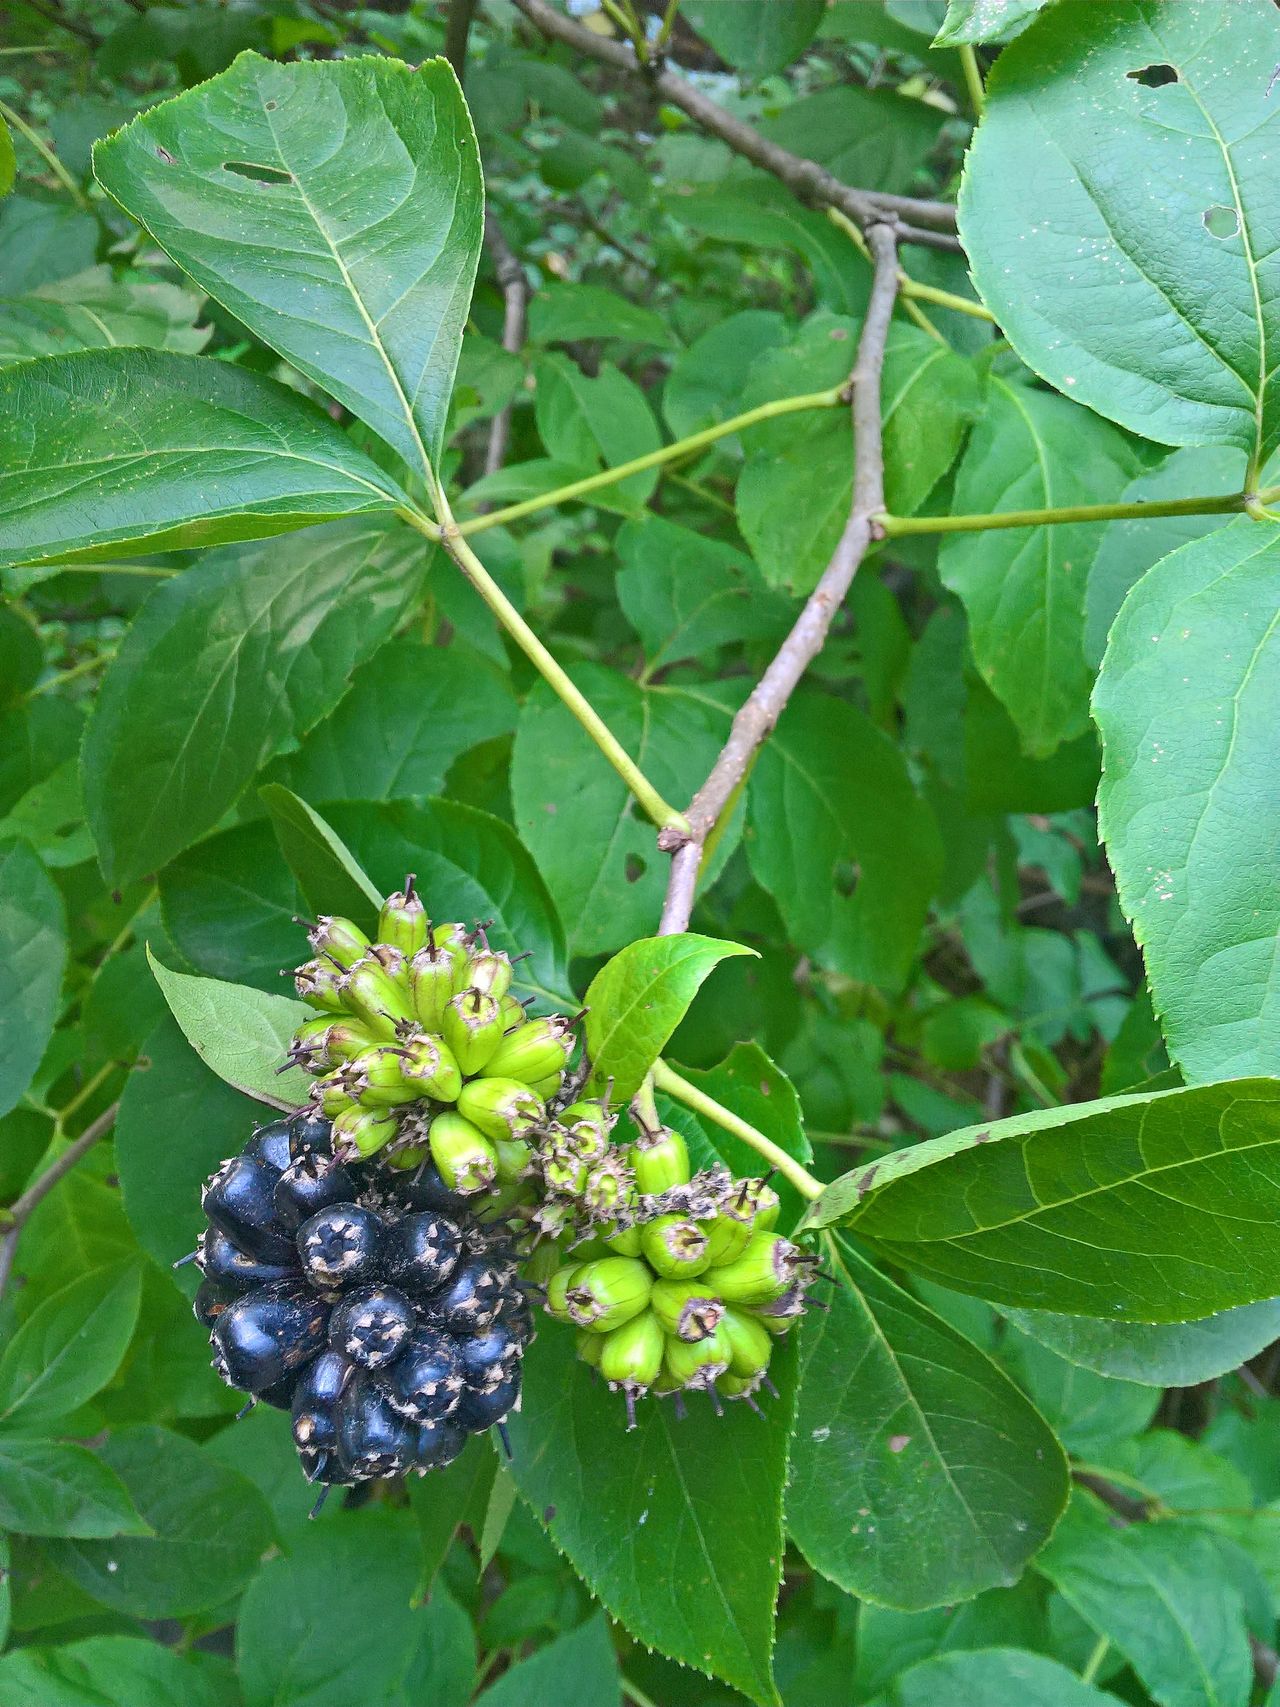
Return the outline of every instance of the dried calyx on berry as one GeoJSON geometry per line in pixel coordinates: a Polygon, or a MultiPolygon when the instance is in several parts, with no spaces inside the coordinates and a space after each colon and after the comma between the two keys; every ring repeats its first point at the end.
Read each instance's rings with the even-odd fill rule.
{"type": "MultiPolygon", "coordinates": [[[[519,1404],[521,1358],[534,1330],[507,1231],[477,1222],[466,1198],[450,1187],[425,1152],[413,1170],[393,1165],[394,1158],[351,1159],[338,1155],[340,1124],[305,1111],[256,1131],[241,1154],[224,1163],[204,1188],[203,1203],[208,1225],[193,1256],[204,1275],[195,1300],[195,1315],[209,1329],[214,1366],[223,1380],[257,1400],[291,1411],[295,1443],[305,1475],[325,1487],[447,1466],[474,1433],[496,1426],[519,1404]]],[[[397,919],[413,918],[399,897],[397,919]]],[[[317,925],[332,935],[333,920],[317,925]]]]}

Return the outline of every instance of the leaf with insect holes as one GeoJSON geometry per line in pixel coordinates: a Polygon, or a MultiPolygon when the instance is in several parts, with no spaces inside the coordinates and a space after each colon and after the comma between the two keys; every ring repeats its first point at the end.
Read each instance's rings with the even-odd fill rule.
{"type": "Polygon", "coordinates": [[[1044,379],[1119,424],[1162,443],[1238,444],[1258,467],[1280,438],[1280,389],[1272,354],[1280,337],[1280,259],[1272,229],[1273,158],[1280,133],[1280,113],[1262,69],[1280,59],[1280,19],[1274,7],[1213,0],[1167,6],[1158,0],[1120,0],[1106,8],[1054,5],[999,56],[988,84],[986,110],[967,160],[960,196],[960,231],[978,289],[1017,353],[1044,379]]]}
{"type": "Polygon", "coordinates": [[[388,442],[420,478],[434,479],[482,239],[483,191],[475,136],[457,79],[444,59],[429,60],[416,70],[393,59],[373,56],[280,65],[245,52],[225,72],[147,112],[95,148],[94,169],[101,184],[213,298],[388,442]]]}
{"type": "Polygon", "coordinates": [[[216,1074],[236,1089],[272,1107],[290,1111],[306,1102],[311,1080],[298,1068],[278,1072],[293,1034],[304,1020],[315,1017],[315,1010],[298,1001],[237,984],[188,975],[163,966],[148,950],[148,962],[176,1020],[193,1049],[216,1074]]]}
{"type": "Polygon", "coordinates": [[[613,1102],[623,1105],[635,1094],[705,979],[721,960],[736,955],[755,955],[755,951],[738,944],[685,933],[634,941],[614,956],[597,974],[587,992],[586,1049],[592,1065],[591,1085],[602,1092],[611,1085],[613,1102]]]}
{"type": "Polygon", "coordinates": [[[844,1225],[888,1262],[998,1303],[1125,1322],[1179,1322],[1280,1295],[1280,1080],[1259,1077],[1047,1109],[948,1134],[857,1168],[831,1183],[808,1211],[809,1226],[844,1225]]]}
{"type": "MultiPolygon", "coordinates": [[[[44,563],[110,561],[143,549],[152,552],[269,537],[364,511],[388,512],[406,501],[393,482],[312,402],[273,380],[223,361],[153,350],[110,349],[36,358],[0,371],[0,569],[44,563]]],[[[17,586],[41,576],[16,576],[17,586]]]]}

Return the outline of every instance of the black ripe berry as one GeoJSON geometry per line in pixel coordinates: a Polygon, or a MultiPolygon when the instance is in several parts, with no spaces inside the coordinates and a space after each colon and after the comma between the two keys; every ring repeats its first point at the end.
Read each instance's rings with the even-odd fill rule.
{"type": "Polygon", "coordinates": [[[298,1228],[296,1244],[304,1272],[312,1284],[323,1289],[339,1288],[362,1282],[373,1276],[384,1224],[376,1213],[355,1202],[343,1202],[318,1211],[298,1228]]]}
{"type": "Polygon", "coordinates": [[[204,1275],[193,1308],[209,1333],[215,1367],[224,1380],[260,1401],[291,1411],[294,1442],[307,1480],[326,1486],[443,1467],[455,1459],[471,1434],[499,1425],[519,1396],[520,1354],[533,1332],[528,1300],[517,1284],[510,1251],[495,1229],[478,1225],[464,1199],[448,1191],[433,1167],[395,1168],[384,1158],[336,1162],[329,1121],[308,1112],[256,1131],[242,1155],[225,1164],[205,1188],[206,1228],[196,1257],[204,1275]]]}
{"type": "Polygon", "coordinates": [[[330,1343],[335,1351],[367,1368],[379,1368],[395,1359],[414,1327],[415,1311],[409,1299],[395,1287],[384,1285],[367,1285],[348,1292],[334,1308],[329,1321],[330,1343]]]}

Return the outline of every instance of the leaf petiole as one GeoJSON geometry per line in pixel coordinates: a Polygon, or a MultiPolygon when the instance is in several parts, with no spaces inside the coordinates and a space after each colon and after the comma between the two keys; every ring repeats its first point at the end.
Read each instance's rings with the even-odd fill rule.
{"type": "Polygon", "coordinates": [[[902,517],[883,512],[874,519],[885,537],[919,534],[984,531],[1022,527],[1145,518],[1242,513],[1258,516],[1259,508],[1280,499],[1280,487],[1272,487],[1255,494],[1241,493],[1173,500],[1085,505],[967,515],[902,517]]]}
{"type": "Polygon", "coordinates": [[[661,1058],[653,1067],[654,1086],[745,1142],[782,1175],[809,1201],[822,1195],[825,1186],[793,1157],[756,1128],[682,1077],[661,1058]]]}

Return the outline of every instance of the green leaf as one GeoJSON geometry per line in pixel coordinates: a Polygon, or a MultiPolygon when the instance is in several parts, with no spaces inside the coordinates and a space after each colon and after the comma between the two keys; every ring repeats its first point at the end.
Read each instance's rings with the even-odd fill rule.
{"type": "Polygon", "coordinates": [[[305,937],[296,920],[304,909],[299,889],[284,860],[270,824],[262,821],[239,826],[208,838],[171,862],[160,875],[159,888],[166,931],[179,953],[197,972],[279,993],[288,987],[280,972],[309,955],[305,937]]]}
{"type": "Polygon", "coordinates": [[[1272,530],[1244,518],[1166,557],[1135,587],[1116,622],[1095,694],[1094,710],[1104,741],[1104,775],[1099,797],[1100,824],[1122,904],[1145,955],[1150,991],[1172,1059],[1191,1081],[1273,1072],[1280,1046],[1280,968],[1274,948],[1280,925],[1280,872],[1275,857],[1280,817],[1272,734],[1280,682],[1280,624],[1274,600],[1280,545],[1272,530]]]}
{"type": "Polygon", "coordinates": [[[329,808],[335,830],[373,879],[380,896],[400,888],[408,871],[416,873],[419,889],[436,919],[493,921],[488,934],[493,945],[514,953],[530,952],[530,959],[515,968],[515,985],[559,1007],[571,1002],[563,929],[553,903],[532,859],[507,825],[477,809],[447,800],[434,800],[421,805],[407,802],[346,804],[329,808]]]}
{"type": "Polygon", "coordinates": [[[1240,1596],[1223,1577],[1213,1539],[1182,1524],[1134,1524],[1114,1529],[1102,1505],[1078,1491],[1064,1520],[1036,1565],[1070,1605],[1124,1655],[1150,1694],[1165,1707],[1245,1707],[1251,1696],[1253,1666],[1240,1596]]]}
{"type": "Polygon", "coordinates": [[[233,983],[188,975],[165,967],[147,951],[152,971],[187,1041],[206,1065],[235,1089],[272,1107],[290,1111],[306,1102],[310,1081],[297,1067],[277,1074],[297,1026],[316,1011],[300,1002],[233,983]]]}
{"type": "MultiPolygon", "coordinates": [[[[1186,543],[1230,524],[1222,515],[1192,515],[1169,517],[1134,517],[1107,523],[1089,574],[1086,596],[1085,653],[1090,664],[1096,668],[1102,661],[1110,630],[1129,590],[1162,558],[1186,543]]],[[[1119,496],[1123,503],[1147,502],[1240,491],[1245,473],[1244,454],[1234,447],[1194,446],[1173,452],[1155,468],[1142,472],[1119,496]]]]}
{"type": "Polygon", "coordinates": [[[335,526],[302,539],[216,553],[194,570],[165,583],[149,598],[107,673],[85,738],[84,773],[86,807],[108,883],[120,884],[157,868],[219,822],[263,763],[310,729],[344,696],[354,668],[372,656],[423,594],[425,568],[420,538],[396,522],[368,519],[335,526]]]}
{"type": "Polygon", "coordinates": [[[721,318],[675,358],[663,388],[662,409],[669,427],[676,438],[683,438],[743,412],[742,395],[749,371],[765,352],[783,346],[789,339],[789,325],[781,314],[765,310],[749,309],[721,318]]]}
{"type": "Polygon", "coordinates": [[[1050,1534],[1067,1500],[1069,1482],[1065,1457],[1047,1424],[1000,1367],[940,1318],[844,1247],[834,1261],[846,1281],[830,1295],[831,1311],[806,1315],[803,1325],[801,1381],[787,1499],[788,1529],[814,1568],[860,1598],[910,1611],[954,1603],[995,1585],[1013,1583],[1050,1534]]]}
{"type": "Polygon", "coordinates": [[[461,645],[439,648],[404,639],[383,647],[355,676],[349,692],[334,711],[303,740],[301,750],[277,761],[268,774],[308,801],[422,799],[442,793],[448,771],[458,757],[480,743],[508,733],[515,727],[517,708],[509,677],[489,660],[461,645]]]}
{"type": "Polygon", "coordinates": [[[387,1697],[387,1707],[452,1707],[471,1699],[476,1677],[476,1642],[469,1616],[441,1583],[433,1591],[428,1604],[417,1613],[417,1646],[396,1694],[387,1697]]]}
{"type": "Polygon", "coordinates": [[[14,297],[83,271],[94,263],[102,227],[93,213],[81,210],[65,194],[49,200],[16,193],[0,209],[0,297],[14,297]]]}
{"type": "Polygon", "coordinates": [[[234,1683],[222,1669],[226,1662],[207,1652],[179,1653],[159,1642],[138,1636],[107,1634],[49,1647],[25,1646],[0,1657],[0,1695],[9,1707],[114,1707],[125,1702],[134,1707],[234,1707],[234,1683]]]}
{"type": "MultiPolygon", "coordinates": [[[[554,353],[542,356],[536,364],[537,385],[535,403],[538,431],[550,456],[584,474],[618,465],[657,450],[662,441],[644,393],[616,367],[605,362],[595,377],[588,377],[566,356],[554,353]]],[[[641,513],[659,478],[656,468],[631,475],[617,485],[590,493],[591,504],[632,516],[641,513]]]]}
{"type": "Polygon", "coordinates": [[[262,1497],[249,1481],[209,1459],[192,1441],[160,1427],[138,1426],[115,1431],[101,1450],[106,1463],[120,1477],[154,1534],[147,1538],[125,1537],[109,1542],[59,1542],[50,1551],[60,1568],[107,1607],[146,1619],[178,1617],[223,1604],[245,1584],[273,1539],[270,1517],[262,1497]]]}
{"type": "Polygon", "coordinates": [[[336,913],[350,918],[372,930],[385,892],[377,888],[333,829],[314,809],[282,785],[273,782],[258,791],[267,809],[282,853],[313,913],[336,913]]]}
{"type": "Polygon", "coordinates": [[[45,1299],[13,1337],[0,1358],[0,1432],[28,1431],[74,1411],[112,1380],[127,1350],[139,1312],[140,1276],[136,1263],[120,1269],[102,1269],[79,1277],[62,1290],[45,1299]]]}
{"type": "Polygon", "coordinates": [[[418,1569],[414,1528],[407,1514],[383,1507],[345,1515],[342,1522],[301,1533],[288,1555],[268,1561],[245,1591],[237,1633],[237,1661],[247,1707],[350,1707],[354,1701],[388,1701],[410,1665],[420,1618],[409,1607],[418,1569]]]}
{"type": "Polygon", "coordinates": [[[899,94],[893,86],[873,88],[842,84],[791,101],[763,119],[758,127],[768,139],[827,168],[845,184],[871,184],[884,191],[908,191],[916,173],[937,141],[940,115],[918,99],[899,94]]]}
{"type": "MultiPolygon", "coordinates": [[[[515,824],[525,845],[543,870],[561,916],[575,922],[569,948],[576,955],[607,952],[650,930],[661,911],[669,864],[655,848],[653,832],[624,783],[555,693],[543,682],[532,690],[520,715],[511,766],[511,792],[515,824]]],[[[641,686],[614,669],[593,662],[574,670],[575,681],[653,785],[668,799],[687,800],[706,778],[729,731],[730,713],[714,698],[675,688],[641,686]]],[[[742,814],[734,812],[709,864],[708,881],[714,880],[738,841],[742,814]]]]}
{"type": "Polygon", "coordinates": [[[598,972],[586,994],[586,1050],[592,1064],[592,1084],[602,1090],[612,1083],[612,1102],[623,1106],[636,1092],[710,971],[724,958],[755,953],[742,945],[688,933],[639,940],[622,949],[598,972]]]}
{"type": "Polygon", "coordinates": [[[1083,1461],[1110,1463],[1112,1453],[1149,1426],[1161,1399],[1153,1387],[1093,1372],[1067,1360],[1010,1325],[1001,1340],[1001,1356],[1066,1450],[1083,1461]]]}
{"type": "Polygon", "coordinates": [[[487,1440],[473,1436],[455,1463],[425,1479],[413,1478],[408,1485],[409,1503],[418,1524],[421,1553],[420,1573],[414,1596],[415,1604],[428,1599],[434,1592],[433,1586],[459,1526],[465,1524],[478,1534],[484,1521],[498,1463],[487,1440]]]}
{"type": "MultiPolygon", "coordinates": [[[[127,1216],[141,1246],[163,1270],[191,1251],[205,1223],[200,1207],[200,1188],[223,1159],[240,1152],[261,1112],[261,1106],[238,1094],[193,1055],[176,1022],[167,1014],[143,1044],[143,1061],[126,1083],[115,1127],[115,1155],[127,1216]],[[174,1132],[182,1132],[182,1142],[174,1142],[174,1132]]],[[[191,1268],[182,1270],[180,1284],[193,1293],[197,1277],[191,1268]]]]}
{"type": "Polygon", "coordinates": [[[123,346],[165,349],[191,354],[202,351],[213,329],[194,325],[202,309],[202,297],[174,285],[142,278],[115,278],[108,267],[100,265],[80,275],[48,285],[30,296],[0,300],[0,365],[74,350],[123,346]]]}
{"type": "Polygon", "coordinates": [[[685,0],[685,20],[714,47],[717,53],[747,81],[755,82],[785,68],[809,47],[826,10],[825,0],[757,0],[754,5],[744,6],[737,0],[685,0]]]}
{"type": "Polygon", "coordinates": [[[1280,437],[1280,397],[1267,359],[1279,336],[1275,252],[1269,238],[1270,164],[1280,121],[1252,67],[1277,58],[1280,24],[1270,7],[1237,6],[1229,0],[1169,8],[1151,0],[1123,0],[1098,17],[1092,8],[1053,6],[1000,57],[988,84],[986,113],[969,154],[960,201],[960,231],[976,284],[1015,349],[1036,372],[1083,403],[1146,437],[1170,444],[1237,444],[1259,465],[1280,437]]]}
{"type": "MultiPolygon", "coordinates": [[[[0,569],[51,562],[115,561],[143,548],[150,552],[269,537],[363,511],[387,512],[406,500],[396,487],[314,403],[270,379],[222,361],[166,351],[89,350],[18,363],[0,372],[0,502],[6,522],[0,537],[0,569]]],[[[40,574],[15,578],[19,588],[40,574]]]]}
{"type": "Polygon", "coordinates": [[[627,1434],[620,1398],[607,1392],[575,1354],[570,1331],[552,1324],[538,1336],[525,1360],[523,1409],[508,1420],[514,1451],[512,1468],[522,1495],[606,1609],[638,1638],[678,1661],[724,1680],[764,1707],[778,1702],[771,1675],[772,1623],[783,1550],[781,1506],[791,1408],[790,1348],[780,1347],[772,1368],[784,1398],[770,1405],[763,1420],[735,1404],[718,1420],[708,1405],[698,1405],[678,1424],[668,1407],[648,1400],[638,1408],[638,1429],[627,1434]]]}
{"type": "Polygon", "coordinates": [[[16,173],[16,159],[11,136],[8,126],[4,119],[0,117],[0,197],[6,196],[13,189],[16,173]]]}
{"type": "Polygon", "coordinates": [[[847,1173],[828,1187],[809,1212],[811,1225],[844,1224],[888,1261],[1002,1304],[1124,1321],[1175,1322],[1274,1297],[1280,1288],[1280,1081],[1257,1079],[1109,1099],[1021,1115],[932,1140],[847,1173]]]}
{"type": "MultiPolygon", "coordinates": [[[[682,1074],[696,1087],[756,1127],[790,1155],[805,1164],[813,1162],[813,1149],[806,1134],[800,1100],[790,1079],[756,1042],[738,1043],[717,1066],[704,1070],[682,1069],[682,1074]]],[[[737,1177],[758,1176],[762,1168],[758,1154],[742,1140],[713,1124],[699,1122],[715,1159],[723,1160],[737,1177]]],[[[782,1226],[793,1225],[803,1205],[793,1186],[780,1177],[774,1183],[783,1201],[782,1226]]]]}
{"type": "MultiPolygon", "coordinates": [[[[1091,673],[1084,656],[1085,598],[1088,570],[1102,536],[1102,524],[1074,524],[947,535],[940,554],[939,570],[945,584],[960,597],[968,614],[974,658],[986,683],[1009,711],[1029,755],[1042,758],[1087,728],[1091,673]]],[[[1135,470],[1133,453],[1121,435],[1087,411],[1047,392],[992,378],[986,409],[978,421],[957,471],[953,507],[957,514],[1046,508],[1117,499],[1135,470]]]]}
{"type": "Polygon", "coordinates": [[[1008,41],[1023,30],[1049,0],[949,0],[943,25],[935,37],[932,45],[936,48],[989,41],[1008,41]]]}
{"type": "Polygon", "coordinates": [[[65,914],[62,897],[32,848],[22,840],[0,844],[0,1115],[13,1108],[34,1077],[58,1016],[63,971],[67,954],[65,914]]]}
{"type": "Polygon", "coordinates": [[[374,57],[282,65],[245,53],[223,74],[151,110],[94,149],[97,178],[191,277],[264,341],[376,431],[430,487],[433,482],[482,238],[483,194],[475,136],[457,80],[445,60],[429,60],[416,71],[393,59],[374,57]]]}
{"type": "Polygon", "coordinates": [[[650,514],[643,520],[624,523],[613,544],[623,567],[614,580],[619,605],[643,643],[648,676],[685,659],[705,659],[714,648],[746,640],[780,639],[794,618],[790,603],[765,585],[751,559],[724,543],[650,514]]]}
{"type": "Polygon", "coordinates": [[[30,1535],[95,1538],[146,1535],[149,1531],[121,1480],[98,1456],[73,1443],[23,1439],[0,1435],[0,1526],[30,1535]]]}
{"type": "Polygon", "coordinates": [[[1280,1338],[1280,1299],[1238,1307],[1201,1320],[1160,1325],[1120,1323],[1036,1310],[1006,1309],[1004,1313],[1021,1330],[1071,1362],[1103,1375],[1157,1387],[1190,1387],[1232,1371],[1280,1338]]]}
{"type": "Polygon", "coordinates": [[[891,988],[899,988],[909,972],[941,869],[942,847],[931,812],[914,788],[900,749],[854,705],[811,691],[795,695],[757,761],[749,784],[746,847],[753,875],[774,896],[794,944],[832,969],[891,988]],[[857,879],[850,896],[847,874],[856,869],[857,879]]]}
{"type": "Polygon", "coordinates": [[[620,1707],[621,1697],[618,1663],[604,1614],[597,1613],[587,1621],[509,1668],[497,1681],[476,1698],[476,1707],[542,1707],[553,1699],[559,1707],[620,1707]]]}
{"type": "MultiPolygon", "coordinates": [[[[893,1681],[892,1707],[954,1707],[961,1701],[968,1707],[1007,1707],[1015,1701],[1019,1707],[1122,1707],[1119,1698],[1086,1682],[1056,1660],[1040,1654],[1013,1648],[991,1647],[976,1651],[939,1654],[905,1671],[893,1681]]],[[[870,1707],[888,1707],[889,1698],[881,1697],[870,1707]]]]}
{"type": "Polygon", "coordinates": [[[534,295],[529,305],[528,336],[532,342],[541,344],[599,338],[614,338],[669,349],[677,342],[663,316],[599,285],[552,281],[534,295]]]}

